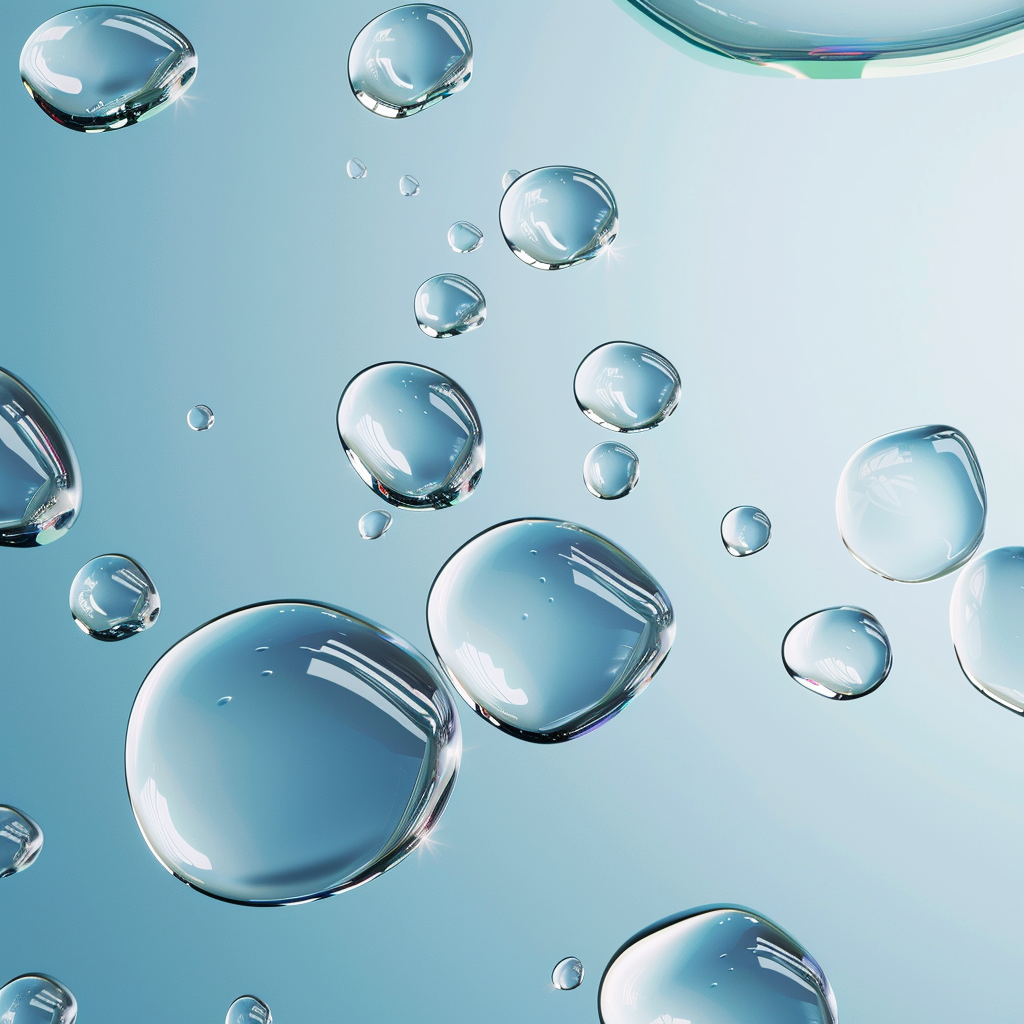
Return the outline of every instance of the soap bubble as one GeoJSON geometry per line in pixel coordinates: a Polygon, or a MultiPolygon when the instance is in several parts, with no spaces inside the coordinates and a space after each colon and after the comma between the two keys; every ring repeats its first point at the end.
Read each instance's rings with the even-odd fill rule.
{"type": "Polygon", "coordinates": [[[639,459],[631,449],[617,442],[604,442],[591,449],[584,460],[583,473],[585,485],[593,496],[603,499],[617,499],[628,495],[637,484],[639,477],[639,459]]]}
{"type": "Polygon", "coordinates": [[[420,330],[432,338],[449,338],[475,329],[482,325],[486,317],[486,302],[483,293],[473,282],[462,276],[451,274],[441,274],[433,277],[422,283],[417,290],[414,300],[415,317],[420,330]]]}
{"type": "Polygon", "coordinates": [[[483,232],[475,225],[467,221],[457,221],[450,226],[447,235],[448,244],[455,253],[466,253],[473,252],[483,244],[483,232]]]}
{"type": "Polygon", "coordinates": [[[272,1014],[266,1003],[252,995],[244,995],[233,1001],[226,1014],[225,1024],[272,1024],[272,1014]]]}
{"type": "Polygon", "coordinates": [[[25,813],[11,806],[0,805],[0,879],[21,871],[32,865],[42,850],[43,842],[43,833],[38,824],[25,813]]]}
{"type": "Polygon", "coordinates": [[[679,402],[681,383],[677,370],[667,359],[651,349],[625,341],[615,341],[598,346],[581,361],[574,378],[574,392],[577,403],[586,416],[603,427],[620,432],[635,432],[655,428],[674,412],[679,402]]]}
{"type": "Polygon", "coordinates": [[[69,601],[74,622],[89,636],[102,641],[119,641],[146,630],[155,623],[160,611],[160,599],[155,584],[139,563],[123,554],[105,554],[92,559],[80,569],[71,586],[69,601]]]}
{"type": "Polygon", "coordinates": [[[417,195],[420,191],[420,184],[418,180],[411,175],[406,174],[401,177],[399,181],[399,190],[402,196],[409,197],[417,195]]]}
{"type": "Polygon", "coordinates": [[[75,1024],[77,1013],[77,1005],[74,995],[59,982],[48,976],[40,974],[29,974],[14,978],[0,988],[0,1023],[5,1024],[75,1024]]]}
{"type": "Polygon", "coordinates": [[[214,425],[215,419],[214,413],[208,406],[199,404],[190,409],[187,415],[187,422],[189,427],[196,432],[208,430],[214,425]]]}
{"type": "Polygon", "coordinates": [[[367,167],[362,161],[356,158],[352,158],[347,161],[346,170],[348,177],[355,180],[365,178],[367,174],[367,167]]]}
{"type": "Polygon", "coordinates": [[[584,968],[582,963],[578,958],[570,956],[559,961],[555,966],[552,972],[552,984],[559,990],[572,990],[579,987],[583,980],[584,974],[584,968]]]}
{"type": "Polygon", "coordinates": [[[358,528],[360,535],[363,539],[370,540],[378,539],[384,535],[392,524],[392,515],[384,510],[375,510],[366,513],[359,519],[358,528]]]}
{"type": "Polygon", "coordinates": [[[728,553],[737,557],[744,557],[761,551],[768,545],[771,535],[771,523],[766,514],[755,506],[738,506],[728,511],[723,518],[721,525],[721,538],[728,553]]]}

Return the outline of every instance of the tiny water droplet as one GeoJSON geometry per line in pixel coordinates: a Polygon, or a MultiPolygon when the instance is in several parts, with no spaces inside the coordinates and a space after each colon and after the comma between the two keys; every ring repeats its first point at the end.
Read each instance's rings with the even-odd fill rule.
{"type": "Polygon", "coordinates": [[[521,176],[521,172],[516,169],[509,169],[502,175],[502,190],[505,191],[515,180],[521,176]]]}
{"type": "Polygon", "coordinates": [[[240,997],[233,1001],[226,1014],[225,1024],[272,1024],[272,1014],[266,1003],[251,994],[240,997]]]}
{"type": "Polygon", "coordinates": [[[266,651],[270,648],[266,646],[260,646],[254,649],[258,652],[266,651]]]}
{"type": "Polygon", "coordinates": [[[0,987],[0,1020],[5,1024],[75,1024],[77,1016],[77,1003],[73,994],[56,979],[43,974],[30,974],[17,977],[0,987]]]}
{"type": "Polygon", "coordinates": [[[367,174],[367,167],[362,161],[356,158],[352,158],[347,161],[346,168],[347,175],[351,179],[357,180],[365,178],[367,174]]]}
{"type": "Polygon", "coordinates": [[[457,221],[450,226],[447,235],[449,245],[455,253],[466,253],[473,252],[483,244],[483,231],[469,221],[457,221]]]}
{"type": "Polygon", "coordinates": [[[771,524],[766,514],[755,506],[738,506],[728,511],[723,518],[721,525],[721,537],[724,545],[729,554],[738,557],[744,557],[761,551],[768,545],[771,535],[771,524]]]}
{"type": "Polygon", "coordinates": [[[552,970],[552,984],[559,990],[572,990],[578,988],[584,979],[584,968],[582,963],[578,958],[571,956],[559,961],[552,970]]]}
{"type": "Polygon", "coordinates": [[[206,405],[199,404],[190,409],[187,415],[187,422],[189,427],[194,431],[198,432],[208,430],[214,425],[215,419],[213,411],[206,405]]]}
{"type": "Polygon", "coordinates": [[[402,196],[409,197],[417,195],[420,191],[420,183],[416,178],[410,175],[406,174],[399,179],[399,190],[402,196]]]}
{"type": "Polygon", "coordinates": [[[139,563],[127,556],[115,553],[97,556],[85,564],[72,581],[69,598],[71,612],[76,625],[89,636],[102,641],[119,641],[148,629],[156,620],[160,611],[160,597],[152,579],[139,563]]]}
{"type": "Polygon", "coordinates": [[[374,510],[364,514],[360,519],[358,525],[359,534],[365,540],[374,540],[383,537],[392,524],[392,517],[390,513],[384,510],[374,510]]]}
{"type": "Polygon", "coordinates": [[[224,696],[217,701],[217,706],[223,707],[224,706],[231,702],[232,698],[231,696],[224,696]]]}
{"type": "Polygon", "coordinates": [[[639,477],[639,459],[631,449],[617,442],[604,442],[592,448],[585,458],[583,466],[583,475],[585,484],[589,492],[598,498],[610,500],[622,498],[630,493],[637,484],[639,477]]]}
{"type": "Polygon", "coordinates": [[[574,392],[577,404],[586,416],[603,427],[620,432],[635,432],[655,428],[674,412],[679,402],[681,383],[677,369],[663,356],[644,346],[622,341],[613,341],[594,348],[581,362],[574,377],[574,392]]]}
{"type": "Polygon", "coordinates": [[[419,286],[414,298],[414,312],[419,329],[432,338],[450,338],[477,328],[482,325],[486,317],[486,304],[484,295],[476,285],[464,277],[452,274],[443,274],[432,277],[419,286]]]}
{"type": "Polygon", "coordinates": [[[523,613],[522,616],[522,620],[525,621],[529,619],[528,613],[523,613]]]}
{"type": "Polygon", "coordinates": [[[38,824],[27,814],[11,806],[0,805],[0,878],[7,877],[23,870],[32,865],[37,858],[42,848],[44,839],[42,831],[38,824]]]}
{"type": "Polygon", "coordinates": [[[268,669],[261,672],[261,676],[266,677],[271,676],[273,675],[273,671],[268,669]]]}

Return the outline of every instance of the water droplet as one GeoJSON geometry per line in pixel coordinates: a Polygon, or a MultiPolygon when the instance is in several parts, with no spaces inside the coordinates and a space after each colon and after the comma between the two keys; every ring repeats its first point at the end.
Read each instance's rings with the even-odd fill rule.
{"type": "Polygon", "coordinates": [[[41,109],[63,126],[82,132],[99,132],[117,129],[145,120],[177,99],[192,83],[197,69],[197,55],[188,39],[168,23],[151,14],[128,7],[102,5],[75,9],[46,20],[28,39],[19,58],[22,81],[41,109]]]}
{"type": "Polygon", "coordinates": [[[450,226],[447,236],[448,242],[452,250],[458,253],[464,253],[473,252],[483,244],[483,231],[469,221],[457,221],[450,226]]]}
{"type": "Polygon", "coordinates": [[[224,696],[217,701],[217,706],[222,707],[228,705],[232,700],[232,696],[224,696]]]}
{"type": "Polygon", "coordinates": [[[420,183],[416,178],[410,175],[403,175],[399,181],[399,190],[402,195],[408,197],[417,195],[420,191],[420,183]]]}
{"type": "Polygon", "coordinates": [[[502,177],[502,187],[503,191],[507,190],[510,185],[518,178],[521,176],[521,172],[516,169],[509,169],[502,177]]]}
{"type": "Polygon", "coordinates": [[[667,359],[647,347],[623,341],[615,341],[598,346],[583,359],[574,376],[574,391],[577,404],[586,416],[603,427],[620,432],[633,432],[651,429],[663,422],[677,407],[680,395],[681,383],[677,370],[667,359]]]}
{"type": "Polygon", "coordinates": [[[842,700],[860,697],[872,692],[885,680],[891,668],[892,656],[889,640],[882,626],[871,613],[856,607],[843,606],[821,610],[805,617],[792,626],[783,640],[782,655],[785,667],[794,679],[815,692],[829,698],[842,700]]]}
{"type": "Polygon", "coordinates": [[[209,429],[214,425],[215,419],[214,413],[208,406],[200,404],[195,406],[188,411],[187,418],[188,426],[194,431],[204,431],[209,429]]]}
{"type": "Polygon", "coordinates": [[[339,435],[352,466],[367,485],[392,505],[414,509],[445,508],[471,495],[483,471],[485,453],[481,425],[472,402],[455,381],[436,370],[410,363],[379,363],[360,372],[347,385],[341,397],[337,417],[339,435]]]}
{"type": "Polygon", "coordinates": [[[75,1024],[77,1016],[77,1003],[73,994],[57,980],[43,974],[30,974],[17,977],[0,987],[0,1020],[5,1024],[75,1024]]]}
{"type": "Polygon", "coordinates": [[[392,515],[384,510],[374,510],[364,514],[359,520],[358,529],[361,537],[366,540],[374,540],[383,537],[392,524],[392,515]]]}
{"type": "Polygon", "coordinates": [[[414,114],[464,88],[471,78],[473,49],[467,26],[449,10],[429,4],[410,4],[388,11],[371,20],[357,35],[350,50],[348,65],[349,80],[355,97],[368,109],[384,117],[397,118],[414,114]]]}
{"type": "Polygon", "coordinates": [[[418,327],[431,338],[450,338],[482,326],[486,316],[485,296],[476,285],[464,277],[452,274],[442,274],[431,278],[421,284],[415,295],[414,308],[418,327]]]}
{"type": "Polygon", "coordinates": [[[347,161],[346,168],[346,172],[350,179],[356,180],[365,178],[367,174],[367,167],[362,161],[356,158],[352,158],[347,161]]]}
{"type": "Polygon", "coordinates": [[[261,676],[266,677],[272,676],[273,675],[273,671],[268,669],[261,672],[261,676]]]}
{"type": "Polygon", "coordinates": [[[639,477],[639,459],[631,449],[617,442],[604,442],[592,448],[585,458],[583,468],[584,483],[592,495],[604,499],[617,499],[628,495],[637,484],[639,477]]]}
{"type": "Polygon", "coordinates": [[[755,506],[738,506],[728,511],[723,518],[721,525],[721,538],[726,549],[731,556],[744,557],[761,551],[768,545],[771,535],[771,523],[766,514],[755,506]]]}
{"type": "Polygon", "coordinates": [[[225,1020],[225,1024],[272,1024],[272,1015],[270,1009],[263,1001],[252,995],[245,995],[234,1000],[228,1010],[225,1020]]]}
{"type": "Polygon", "coordinates": [[[987,511],[986,487],[973,448],[965,436],[949,426],[924,426],[882,435],[862,447],[852,456],[841,475],[836,498],[837,518],[842,539],[853,556],[867,568],[887,578],[903,582],[924,582],[946,575],[967,562],[981,544],[987,511]]]}
{"type": "Polygon", "coordinates": [[[682,1024],[687,1021],[719,1024],[837,1024],[838,1013],[832,988],[816,960],[789,934],[765,917],[741,908],[700,907],[661,921],[633,936],[612,958],[599,985],[599,1015],[601,1024],[682,1024]],[[720,953],[726,951],[736,968],[728,972],[720,961],[720,953]],[[719,987],[712,998],[708,992],[712,986],[719,987]]]}
{"type": "Polygon", "coordinates": [[[326,896],[371,879],[398,862],[424,838],[440,816],[454,784],[462,748],[457,713],[435,668],[405,640],[383,627],[341,609],[309,602],[260,604],[230,612],[186,636],[164,654],[146,677],[132,708],[126,743],[126,778],[135,816],[155,856],[179,878],[205,894],[245,904],[289,904],[326,896]],[[217,709],[216,702],[227,685],[240,699],[230,716],[217,709]],[[255,671],[269,661],[275,676],[266,680],[255,671]],[[270,641],[270,651],[254,654],[254,646],[261,638],[270,641]]]}
{"type": "Polygon", "coordinates": [[[555,966],[552,972],[552,984],[559,990],[572,990],[578,988],[582,982],[584,975],[584,968],[582,963],[578,958],[570,956],[559,961],[555,966]]]}
{"type": "Polygon", "coordinates": [[[499,216],[502,233],[510,249],[523,261],[542,270],[563,269],[597,256],[616,236],[618,228],[618,211],[613,192],[598,175],[580,168],[563,166],[537,168],[519,176],[505,192],[500,205],[499,216]]]}
{"type": "Polygon", "coordinates": [[[0,368],[0,545],[28,547],[47,544],[62,537],[75,521],[82,503],[82,487],[78,461],[70,440],[44,402],[23,381],[0,368]]]}
{"type": "Polygon", "coordinates": [[[160,598],[154,583],[146,571],[136,561],[122,554],[105,554],[93,558],[83,566],[75,577],[70,590],[70,609],[76,625],[91,637],[105,641],[118,641],[137,634],[154,624],[160,612],[160,598]]]}
{"type": "Polygon", "coordinates": [[[612,716],[645,687],[667,656],[675,631],[672,607],[666,594],[644,568],[608,539],[573,523],[542,519],[520,519],[495,526],[473,538],[449,558],[432,585],[427,606],[428,631],[441,664],[465,700],[493,725],[522,739],[544,742],[565,741],[590,729],[612,716]],[[524,608],[531,618],[528,631],[520,626],[524,608]],[[548,581],[545,587],[537,587],[538,569],[548,581]]]}
{"type": "Polygon", "coordinates": [[[0,805],[0,879],[28,868],[37,858],[43,846],[43,833],[38,824],[25,813],[11,806],[0,805]]]}

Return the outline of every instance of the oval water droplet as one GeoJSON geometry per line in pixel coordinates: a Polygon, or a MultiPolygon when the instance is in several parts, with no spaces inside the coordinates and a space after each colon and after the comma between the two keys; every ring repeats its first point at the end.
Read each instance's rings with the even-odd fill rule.
{"type": "Polygon", "coordinates": [[[836,505],[840,534],[849,551],[863,566],[889,579],[910,583],[934,580],[955,570],[968,561],[980,545],[984,532],[987,508],[986,487],[972,445],[962,433],[948,426],[923,426],[882,435],[862,447],[851,458],[842,473],[837,490],[836,505]]]}
{"type": "Polygon", "coordinates": [[[471,78],[473,58],[472,42],[466,25],[451,11],[429,4],[409,4],[386,12],[371,20],[357,35],[350,50],[348,64],[349,81],[354,95],[368,109],[384,117],[397,118],[414,114],[464,88],[471,78]]]}
{"type": "Polygon", "coordinates": [[[516,169],[510,169],[502,175],[502,187],[503,191],[507,190],[510,185],[518,178],[521,176],[521,172],[516,169]]]}
{"type": "Polygon", "coordinates": [[[555,966],[552,972],[552,984],[559,990],[572,990],[578,988],[583,981],[584,973],[584,968],[582,963],[578,958],[570,956],[559,961],[555,966]]]}
{"type": "Polygon", "coordinates": [[[180,640],[156,664],[143,682],[131,713],[126,744],[126,776],[135,817],[152,851],[172,873],[199,891],[232,902],[263,905],[296,903],[336,893],[377,876],[409,853],[435,824],[454,786],[461,750],[457,713],[435,668],[405,640],[383,627],[344,610],[310,601],[255,605],[223,615],[180,640]],[[237,698],[228,716],[215,704],[228,686],[237,698]],[[260,640],[269,642],[270,651],[254,651],[260,640]],[[269,663],[273,677],[259,674],[269,663]]]}
{"type": "Polygon", "coordinates": [[[447,235],[448,243],[452,250],[458,253],[466,253],[473,252],[483,244],[483,232],[475,225],[467,221],[457,221],[450,226],[447,235]]]}
{"type": "Polygon", "coordinates": [[[565,166],[550,166],[535,169],[517,177],[503,195],[499,212],[501,231],[510,249],[526,263],[543,270],[559,270],[593,258],[615,239],[618,228],[618,209],[611,188],[597,175],[581,168],[565,166]]]}
{"type": "Polygon", "coordinates": [[[599,988],[599,1015],[601,1024],[679,1024],[687,1020],[704,1024],[837,1024],[838,1015],[834,993],[821,967],[796,939],[770,920],[754,912],[738,907],[700,907],[658,922],[638,933],[619,949],[606,969],[599,988]]]}
{"type": "Polygon", "coordinates": [[[346,168],[347,175],[351,179],[357,180],[365,178],[367,174],[367,167],[362,161],[356,158],[352,158],[347,161],[346,168]]]}
{"type": "Polygon", "coordinates": [[[767,514],[753,506],[738,506],[728,511],[723,518],[721,525],[721,537],[724,545],[729,554],[738,557],[744,557],[761,551],[768,545],[771,535],[771,524],[767,514]]]}
{"type": "Polygon", "coordinates": [[[77,1016],[77,1003],[73,994],[56,979],[43,974],[27,974],[15,978],[0,987],[0,1020],[5,1024],[75,1024],[77,1016]]]}
{"type": "Polygon", "coordinates": [[[38,824],[29,816],[16,808],[0,804],[0,879],[15,874],[32,865],[37,858],[43,846],[43,833],[38,824]]]}
{"type": "Polygon", "coordinates": [[[0,544],[10,546],[35,546],[48,544],[64,535],[74,522],[81,507],[82,489],[79,464],[69,438],[46,405],[27,385],[8,371],[0,369],[0,544]]]}
{"type": "Polygon", "coordinates": [[[648,684],[670,650],[675,630],[671,602],[646,570],[611,541],[581,526],[556,520],[522,519],[497,525],[473,538],[449,558],[433,582],[427,605],[428,630],[439,661],[465,700],[490,723],[517,737],[538,742],[557,742],[575,737],[611,717],[648,684]],[[537,580],[542,572],[547,582],[539,587],[537,580]]]}
{"type": "Polygon", "coordinates": [[[153,626],[160,612],[160,598],[152,579],[139,563],[127,556],[115,553],[97,556],[83,566],[73,580],[69,597],[71,613],[77,626],[89,636],[102,641],[120,641],[153,626]]]}
{"type": "Polygon", "coordinates": [[[364,514],[359,520],[358,529],[361,537],[366,540],[373,540],[381,538],[392,525],[392,517],[390,513],[384,510],[374,510],[364,514]]]}
{"type": "Polygon", "coordinates": [[[464,277],[452,274],[443,274],[432,277],[418,287],[414,301],[414,311],[418,327],[430,337],[443,339],[456,336],[481,326],[486,318],[486,304],[484,295],[476,285],[464,277]]]}
{"type": "Polygon", "coordinates": [[[841,606],[821,610],[805,617],[792,626],[783,639],[782,655],[785,668],[795,680],[815,692],[828,698],[842,700],[857,698],[872,692],[885,680],[891,668],[892,658],[890,643],[883,627],[871,613],[857,607],[841,606]]]}
{"type": "Polygon", "coordinates": [[[420,184],[418,180],[411,175],[403,175],[399,180],[399,190],[402,195],[406,197],[414,196],[418,194],[420,190],[420,184]]]}
{"type": "Polygon", "coordinates": [[[68,128],[85,132],[102,132],[126,127],[153,115],[178,98],[194,80],[198,60],[189,40],[161,18],[133,8],[103,5],[73,9],[42,23],[26,42],[20,57],[20,75],[30,95],[53,120],[68,128]]]}
{"type": "Polygon", "coordinates": [[[647,347],[623,341],[615,341],[598,346],[583,359],[575,373],[574,392],[577,404],[586,416],[603,427],[620,432],[635,432],[655,428],[674,412],[679,402],[681,383],[677,370],[667,359],[647,347]]]}
{"type": "Polygon", "coordinates": [[[272,1014],[266,1003],[253,995],[244,995],[233,1001],[226,1014],[225,1024],[272,1024],[272,1014]]]}
{"type": "Polygon", "coordinates": [[[198,432],[208,430],[214,425],[215,419],[214,413],[208,406],[200,404],[190,409],[187,415],[187,422],[189,427],[194,431],[198,432]]]}
{"type": "Polygon", "coordinates": [[[481,425],[473,404],[455,381],[438,371],[416,364],[394,362],[378,364],[360,372],[348,383],[341,397],[337,417],[339,434],[346,454],[359,477],[390,504],[413,509],[445,508],[471,495],[483,472],[485,452],[481,425]]]}
{"type": "Polygon", "coordinates": [[[617,499],[628,495],[637,484],[639,477],[639,459],[631,449],[617,442],[604,442],[591,449],[585,458],[583,468],[583,476],[586,487],[594,496],[603,499],[617,499]]]}

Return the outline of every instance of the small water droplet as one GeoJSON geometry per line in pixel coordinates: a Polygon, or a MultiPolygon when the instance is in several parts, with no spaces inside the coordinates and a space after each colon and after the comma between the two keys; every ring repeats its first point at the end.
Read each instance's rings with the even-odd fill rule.
{"type": "Polygon", "coordinates": [[[39,974],[18,976],[0,987],[0,1020],[7,1024],[75,1024],[77,1016],[77,1003],[75,997],[67,988],[54,978],[39,974]]]}
{"type": "Polygon", "coordinates": [[[419,329],[430,337],[443,339],[456,336],[481,326],[486,318],[486,304],[484,295],[476,285],[464,277],[452,274],[443,274],[432,277],[419,286],[414,298],[414,312],[419,329]]]}
{"type": "Polygon", "coordinates": [[[213,411],[206,405],[199,404],[190,409],[187,415],[187,422],[189,427],[194,431],[198,432],[208,430],[214,425],[215,419],[213,411]]]}
{"type": "Polygon", "coordinates": [[[505,191],[515,180],[521,176],[521,172],[516,169],[509,169],[502,175],[502,190],[505,191]]]}
{"type": "Polygon", "coordinates": [[[270,648],[266,646],[260,646],[254,649],[258,652],[266,651],[270,648]]]}
{"type": "Polygon", "coordinates": [[[42,849],[44,837],[41,828],[30,816],[12,806],[0,805],[0,878],[7,877],[25,869],[33,864],[42,849]]]}
{"type": "Polygon", "coordinates": [[[266,1003],[251,994],[240,997],[233,1001],[226,1014],[225,1024],[272,1024],[272,1014],[266,1003]]]}
{"type": "Polygon", "coordinates": [[[529,619],[528,613],[523,613],[522,616],[522,620],[525,621],[529,619]]]}
{"type": "Polygon", "coordinates": [[[635,432],[655,428],[674,412],[679,402],[681,383],[677,370],[667,359],[651,349],[625,341],[615,341],[598,346],[581,361],[574,378],[574,393],[578,406],[586,416],[603,427],[620,432],[635,432]]]}
{"type": "Polygon", "coordinates": [[[410,175],[406,174],[399,179],[399,190],[402,196],[409,197],[417,195],[420,191],[420,183],[416,178],[410,175]]]}
{"type": "Polygon", "coordinates": [[[578,988],[584,979],[584,968],[582,963],[578,958],[571,956],[559,961],[553,969],[551,979],[555,988],[562,990],[572,990],[578,988]]]}
{"type": "Polygon", "coordinates": [[[274,675],[272,670],[264,670],[261,672],[261,676],[266,677],[274,675]]]}
{"type": "Polygon", "coordinates": [[[583,466],[583,476],[586,487],[595,497],[610,500],[622,498],[630,493],[637,484],[639,477],[639,459],[631,449],[617,442],[604,442],[592,448],[585,458],[583,466]]]}
{"type": "Polygon", "coordinates": [[[359,535],[366,540],[374,540],[383,537],[392,524],[392,517],[390,513],[384,510],[374,510],[364,514],[360,519],[358,525],[359,535]]]}
{"type": "Polygon", "coordinates": [[[76,625],[91,637],[105,641],[119,641],[148,629],[157,619],[160,609],[160,597],[151,578],[138,562],[123,554],[105,554],[93,558],[80,569],[72,582],[69,598],[71,612],[76,625]]]}
{"type": "Polygon", "coordinates": [[[356,158],[352,158],[347,161],[346,168],[347,175],[351,179],[357,180],[365,178],[367,174],[367,167],[362,161],[356,158]]]}
{"type": "Polygon", "coordinates": [[[738,506],[728,511],[723,518],[721,525],[721,537],[724,545],[729,554],[738,557],[744,557],[761,551],[768,545],[771,535],[771,524],[766,514],[755,506],[738,506]]]}
{"type": "Polygon", "coordinates": [[[232,698],[231,696],[224,696],[217,701],[217,706],[223,707],[224,706],[231,702],[232,698]]]}
{"type": "Polygon", "coordinates": [[[467,253],[475,251],[482,245],[484,236],[482,231],[475,225],[467,221],[457,221],[450,226],[447,235],[449,245],[455,253],[467,253]]]}

